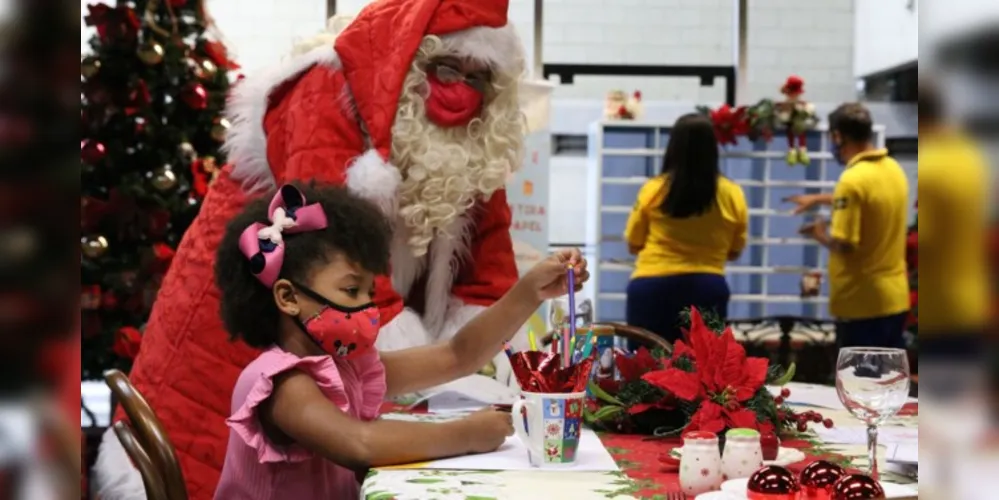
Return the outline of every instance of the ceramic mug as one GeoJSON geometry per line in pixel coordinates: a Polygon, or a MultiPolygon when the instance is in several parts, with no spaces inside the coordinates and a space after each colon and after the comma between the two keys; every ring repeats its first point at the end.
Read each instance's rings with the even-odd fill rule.
{"type": "Polygon", "coordinates": [[[582,429],[582,416],[584,404],[585,392],[569,393],[537,393],[523,392],[523,398],[515,402],[512,408],[513,423],[516,434],[528,450],[531,465],[543,468],[571,467],[575,462],[582,429]]]}

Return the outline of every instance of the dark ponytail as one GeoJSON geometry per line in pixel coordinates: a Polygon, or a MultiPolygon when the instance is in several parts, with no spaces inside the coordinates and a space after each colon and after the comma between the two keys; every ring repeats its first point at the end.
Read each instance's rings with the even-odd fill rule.
{"type": "Polygon", "coordinates": [[[710,119],[700,114],[688,114],[679,118],[672,129],[669,142],[664,156],[661,174],[669,176],[668,191],[660,208],[666,215],[676,218],[686,218],[704,214],[711,209],[715,201],[720,172],[718,145],[710,119]]]}

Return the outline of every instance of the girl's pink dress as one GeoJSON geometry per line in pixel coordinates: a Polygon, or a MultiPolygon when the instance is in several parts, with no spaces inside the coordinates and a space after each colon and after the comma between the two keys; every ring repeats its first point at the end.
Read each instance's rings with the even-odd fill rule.
{"type": "Polygon", "coordinates": [[[386,391],[385,370],[376,352],[351,361],[337,360],[329,356],[299,357],[274,347],[261,354],[243,370],[236,384],[232,398],[232,415],[227,421],[230,433],[226,456],[215,498],[221,500],[247,499],[258,500],[282,499],[309,500],[356,499],[359,495],[359,486],[354,472],[331,462],[296,445],[280,446],[270,442],[262,430],[256,412],[257,407],[269,397],[273,388],[272,377],[295,368],[309,374],[325,395],[343,411],[356,418],[370,420],[376,418],[386,391]]]}

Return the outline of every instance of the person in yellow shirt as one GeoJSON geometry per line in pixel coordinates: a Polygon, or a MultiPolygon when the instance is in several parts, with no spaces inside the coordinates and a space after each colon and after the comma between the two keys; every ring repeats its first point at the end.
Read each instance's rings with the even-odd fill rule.
{"type": "MultiPolygon", "coordinates": [[[[873,126],[869,111],[858,102],[840,105],[829,117],[829,129],[836,159],[846,165],[832,194],[812,198],[811,205],[827,202],[832,206],[831,226],[821,219],[806,224],[801,230],[803,235],[813,238],[830,251],[828,269],[830,288],[829,311],[837,320],[836,331],[839,346],[905,347],[903,334],[909,307],[909,290],[905,258],[908,217],[908,180],[900,165],[888,155],[887,150],[875,148],[873,126]]],[[[799,197],[799,211],[804,209],[799,197]]]]}
{"type": "Polygon", "coordinates": [[[747,242],[748,212],[744,194],[740,186],[721,175],[719,167],[719,148],[711,121],[700,114],[688,114],[678,119],[673,128],[663,161],[661,174],[649,180],[641,189],[627,223],[624,237],[632,254],[637,255],[635,268],[627,289],[626,315],[628,324],[647,329],[672,342],[682,337],[678,324],[681,311],[690,306],[712,311],[722,319],[726,318],[730,291],[724,275],[726,261],[737,259],[747,242]]]}
{"type": "Polygon", "coordinates": [[[932,353],[963,345],[962,352],[973,357],[982,351],[974,347],[989,321],[989,269],[986,252],[987,202],[989,178],[985,160],[975,143],[955,126],[947,123],[941,99],[934,87],[927,82],[920,82],[918,102],[919,136],[918,185],[919,215],[918,239],[920,258],[920,283],[919,332],[921,348],[932,353]]]}

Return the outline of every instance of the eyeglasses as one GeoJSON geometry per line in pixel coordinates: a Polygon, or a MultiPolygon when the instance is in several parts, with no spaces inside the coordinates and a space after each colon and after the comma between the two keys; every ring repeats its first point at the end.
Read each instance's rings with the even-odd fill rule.
{"type": "Polygon", "coordinates": [[[434,62],[427,65],[427,73],[432,72],[441,82],[449,84],[463,82],[480,92],[484,92],[490,83],[491,79],[491,75],[487,72],[474,72],[467,74],[463,73],[456,67],[446,63],[440,62],[434,62]]]}

